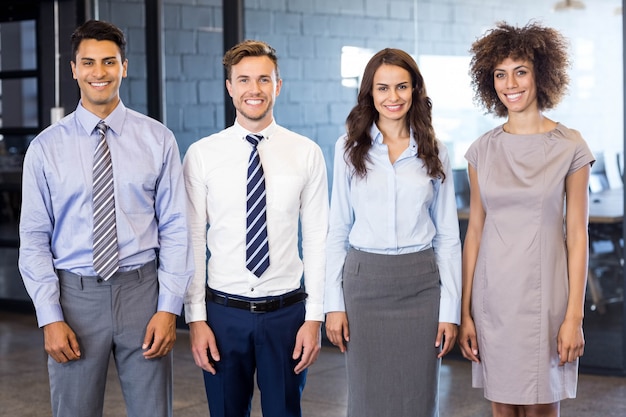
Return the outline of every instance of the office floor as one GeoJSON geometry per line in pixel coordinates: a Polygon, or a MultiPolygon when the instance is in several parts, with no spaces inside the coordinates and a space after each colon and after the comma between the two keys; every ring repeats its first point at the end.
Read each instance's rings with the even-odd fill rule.
{"type": "MultiPolygon", "coordinates": [[[[0,414],[4,416],[21,417],[42,417],[51,416],[45,355],[42,346],[42,335],[32,314],[0,311],[0,414]]],[[[303,417],[340,417],[345,415],[346,395],[344,358],[335,348],[324,346],[320,357],[310,370],[303,398],[303,417]]],[[[626,413],[626,378],[590,375],[580,375],[578,399],[563,401],[561,414],[565,417],[623,417],[626,413]]],[[[440,390],[441,416],[466,417],[482,417],[490,415],[490,406],[483,398],[480,390],[470,388],[470,363],[460,359],[444,359],[441,374],[440,390]]],[[[180,329],[178,335],[175,356],[174,417],[208,416],[201,372],[194,364],[190,353],[188,331],[180,329]]],[[[124,405],[114,366],[110,366],[106,396],[105,417],[125,416],[124,405]]],[[[260,417],[258,395],[255,395],[252,417],[260,417]]]]}

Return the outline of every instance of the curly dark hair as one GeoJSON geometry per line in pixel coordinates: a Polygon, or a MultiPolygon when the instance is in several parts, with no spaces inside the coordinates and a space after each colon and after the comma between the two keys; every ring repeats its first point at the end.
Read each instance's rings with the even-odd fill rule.
{"type": "Polygon", "coordinates": [[[372,139],[369,132],[372,125],[378,118],[379,114],[375,108],[372,94],[374,74],[382,64],[398,66],[409,72],[413,89],[411,106],[406,117],[407,128],[412,129],[417,145],[418,153],[417,157],[422,159],[431,177],[445,179],[445,174],[440,160],[438,156],[439,151],[432,122],[432,103],[426,92],[423,78],[414,59],[407,53],[398,49],[387,48],[380,51],[371,58],[365,68],[356,104],[349,114],[346,121],[348,138],[345,145],[345,153],[348,161],[352,166],[357,176],[363,178],[367,176],[367,163],[369,159],[368,152],[372,145],[372,139]]]}
{"type": "Polygon", "coordinates": [[[552,28],[542,26],[534,21],[523,27],[515,27],[503,22],[499,22],[494,29],[489,30],[485,35],[474,42],[469,51],[473,55],[470,66],[471,83],[475,92],[474,101],[485,108],[488,113],[492,113],[499,117],[507,117],[507,109],[499,99],[494,87],[494,70],[497,65],[507,58],[518,60],[527,60],[532,62],[537,91],[537,103],[540,111],[553,108],[558,104],[565,94],[570,80],[567,71],[570,64],[568,53],[568,42],[561,33],[552,28]]]}

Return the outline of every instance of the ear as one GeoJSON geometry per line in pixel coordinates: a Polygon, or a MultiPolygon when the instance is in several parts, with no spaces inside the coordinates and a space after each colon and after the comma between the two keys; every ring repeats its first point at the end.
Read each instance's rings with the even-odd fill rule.
{"type": "Polygon", "coordinates": [[[76,71],[76,65],[74,61],[70,61],[70,63],[73,79],[77,80],[76,71]]]}
{"type": "Polygon", "coordinates": [[[127,77],[128,59],[125,59],[122,66],[123,68],[122,78],[126,78],[127,77]]]}
{"type": "Polygon", "coordinates": [[[230,80],[227,79],[225,83],[226,83],[226,87],[228,92],[231,98],[232,97],[233,97],[232,89],[232,85],[230,81],[230,80]]]}
{"type": "Polygon", "coordinates": [[[282,84],[282,79],[278,79],[276,82],[275,95],[278,96],[279,96],[281,90],[282,84]]]}

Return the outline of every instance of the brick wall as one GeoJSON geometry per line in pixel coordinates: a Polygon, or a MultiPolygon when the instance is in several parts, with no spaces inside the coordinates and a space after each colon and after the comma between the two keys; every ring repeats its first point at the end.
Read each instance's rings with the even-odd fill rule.
{"type": "MultiPolygon", "coordinates": [[[[581,131],[593,149],[619,153],[623,149],[622,18],[613,12],[622,4],[619,0],[586,1],[586,10],[554,12],[551,5],[557,1],[529,0],[522,2],[506,2],[495,0],[247,0],[245,4],[245,37],[265,40],[277,49],[284,86],[276,104],[275,115],[278,122],[317,141],[324,150],[330,168],[334,142],[343,130],[344,121],[355,100],[357,90],[341,86],[341,51],[343,46],[366,48],[374,52],[385,47],[401,48],[414,55],[421,65],[422,56],[446,56],[465,57],[472,41],[499,20],[521,25],[533,18],[562,30],[572,43],[572,82],[569,94],[551,117],[581,131]]],[[[166,123],[175,133],[183,153],[194,140],[224,128],[221,14],[221,0],[163,0],[166,93],[166,123]]],[[[450,147],[456,164],[463,164],[462,155],[467,145],[486,129],[501,121],[484,116],[482,110],[473,106],[467,84],[461,78],[466,76],[467,68],[462,66],[455,68],[442,68],[426,79],[427,87],[431,85],[437,131],[450,147]],[[459,84],[458,98],[464,102],[455,103],[456,92],[439,93],[447,82],[459,84]]],[[[121,26],[128,35],[129,77],[122,85],[122,96],[127,105],[140,111],[146,110],[144,27],[143,0],[100,0],[100,17],[121,26]]]]}

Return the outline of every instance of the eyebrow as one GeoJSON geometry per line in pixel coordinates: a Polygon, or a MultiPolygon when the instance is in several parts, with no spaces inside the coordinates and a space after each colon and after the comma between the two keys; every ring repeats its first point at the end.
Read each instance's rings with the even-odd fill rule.
{"type": "MultiPolygon", "coordinates": [[[[408,84],[411,83],[408,81],[404,81],[394,85],[396,85],[396,86],[408,84]]],[[[380,86],[389,86],[389,84],[383,83],[375,83],[375,85],[380,86]]]]}
{"type": "MultiPolygon", "coordinates": [[[[512,69],[514,70],[518,70],[522,68],[527,69],[531,68],[527,65],[523,64],[518,66],[517,66],[512,69]]],[[[507,71],[504,69],[496,68],[495,67],[494,72],[499,71],[503,72],[507,71]]]]}
{"type": "MultiPolygon", "coordinates": [[[[82,60],[80,61],[97,61],[97,59],[95,58],[88,57],[84,57],[80,59],[82,60]]],[[[109,57],[105,57],[101,59],[102,61],[111,60],[117,60],[117,57],[113,56],[109,57]]]]}

